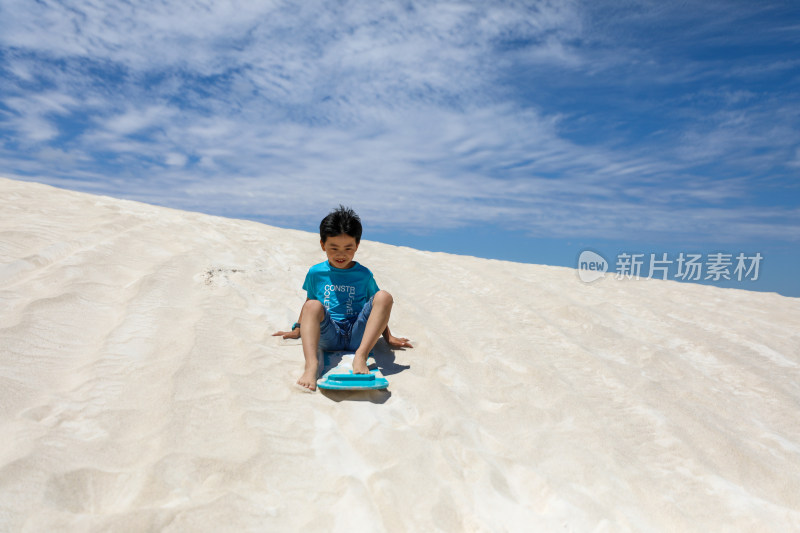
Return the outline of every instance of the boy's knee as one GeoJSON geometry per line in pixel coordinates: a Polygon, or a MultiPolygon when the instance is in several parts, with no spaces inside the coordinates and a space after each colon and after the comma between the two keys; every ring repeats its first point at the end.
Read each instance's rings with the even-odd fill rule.
{"type": "Polygon", "coordinates": [[[380,290],[374,295],[373,300],[373,305],[384,305],[391,306],[393,303],[393,299],[392,295],[388,292],[383,290],[380,290]]]}
{"type": "Polygon", "coordinates": [[[324,315],[324,306],[320,301],[316,300],[307,300],[303,307],[303,314],[306,316],[310,316],[318,318],[320,322],[324,315]]]}

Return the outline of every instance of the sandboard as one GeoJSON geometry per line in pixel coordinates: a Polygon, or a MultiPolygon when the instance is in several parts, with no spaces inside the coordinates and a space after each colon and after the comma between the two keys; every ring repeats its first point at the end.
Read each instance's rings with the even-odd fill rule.
{"type": "Polygon", "coordinates": [[[374,359],[370,356],[367,360],[367,364],[370,369],[370,374],[353,374],[352,367],[354,352],[323,352],[321,364],[323,375],[317,381],[318,388],[328,390],[379,390],[388,388],[388,381],[377,367],[374,359]]]}

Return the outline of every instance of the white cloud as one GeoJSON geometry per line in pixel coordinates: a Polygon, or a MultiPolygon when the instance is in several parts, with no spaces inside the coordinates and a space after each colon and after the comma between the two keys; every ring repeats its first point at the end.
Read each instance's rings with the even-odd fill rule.
{"type": "Polygon", "coordinates": [[[26,117],[22,120],[17,120],[16,130],[26,141],[33,142],[41,142],[50,140],[58,136],[58,129],[49,121],[42,117],[33,115],[26,117]]]}
{"type": "Polygon", "coordinates": [[[186,165],[188,161],[188,157],[186,155],[179,153],[171,152],[166,154],[165,161],[166,164],[173,167],[182,167],[186,165]]]}
{"type": "Polygon", "coordinates": [[[177,110],[158,105],[160,106],[149,106],[142,108],[130,108],[123,112],[112,116],[103,118],[101,122],[104,129],[116,135],[124,136],[139,132],[151,128],[161,128],[170,121],[177,114],[177,110]]]}

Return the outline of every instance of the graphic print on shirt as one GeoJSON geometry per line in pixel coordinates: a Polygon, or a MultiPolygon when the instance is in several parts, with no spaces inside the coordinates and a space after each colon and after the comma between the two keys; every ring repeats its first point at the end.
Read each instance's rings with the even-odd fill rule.
{"type": "Polygon", "coordinates": [[[324,297],[323,304],[326,309],[330,309],[332,304],[330,297],[334,292],[336,302],[340,304],[345,303],[345,315],[349,317],[355,315],[353,306],[355,298],[355,294],[356,290],[355,286],[328,284],[324,286],[324,297]],[[340,297],[339,293],[343,294],[340,297]]]}

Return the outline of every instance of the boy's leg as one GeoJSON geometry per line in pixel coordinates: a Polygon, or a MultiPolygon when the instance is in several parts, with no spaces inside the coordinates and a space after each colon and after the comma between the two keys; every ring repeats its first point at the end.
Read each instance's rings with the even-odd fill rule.
{"type": "Polygon", "coordinates": [[[355,353],[353,364],[353,372],[357,374],[365,374],[369,372],[366,362],[369,353],[374,347],[388,324],[393,303],[393,299],[390,293],[381,290],[373,296],[372,303],[372,308],[368,318],[360,344],[355,353]]]}
{"type": "Polygon", "coordinates": [[[325,309],[321,302],[314,300],[309,300],[303,305],[302,318],[302,322],[300,326],[301,337],[305,364],[304,372],[297,382],[300,385],[310,390],[316,390],[316,385],[318,369],[319,364],[317,354],[320,338],[320,325],[325,315],[325,309]]]}

